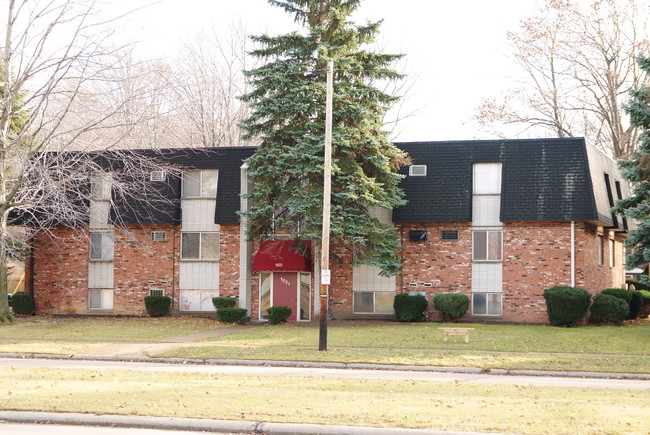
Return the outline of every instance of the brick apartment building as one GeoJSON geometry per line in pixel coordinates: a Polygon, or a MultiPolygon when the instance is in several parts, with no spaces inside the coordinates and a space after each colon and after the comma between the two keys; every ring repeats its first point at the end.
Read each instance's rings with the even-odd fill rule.
{"type": "MultiPolygon", "coordinates": [[[[627,183],[620,177],[616,163],[578,138],[562,139],[396,143],[412,157],[412,166],[403,169],[403,188],[409,203],[394,210],[371,210],[382,222],[393,223],[401,241],[402,274],[387,279],[371,266],[352,267],[351,246],[333,245],[331,251],[339,260],[331,263],[330,311],[333,318],[363,318],[391,315],[394,294],[408,292],[423,292],[430,301],[438,293],[458,292],[470,295],[472,303],[466,319],[530,323],[547,322],[543,290],[556,285],[578,286],[593,292],[624,285],[624,240],[629,223],[609,212],[615,201],[629,194],[627,183]]],[[[274,240],[248,243],[237,211],[246,209],[246,160],[256,149],[252,147],[165,150],[162,156],[185,170],[182,178],[151,173],[150,183],[159,183],[173,201],[155,213],[137,213],[146,201],[118,205],[111,195],[110,174],[96,175],[88,228],[81,232],[62,227],[53,229],[54,237],[36,234],[32,256],[27,266],[29,290],[34,294],[37,314],[145,315],[143,298],[150,294],[170,295],[174,312],[203,313],[214,311],[210,298],[218,295],[238,297],[239,306],[248,309],[253,320],[263,318],[266,308],[275,304],[292,306],[292,320],[312,320],[319,311],[318,290],[320,271],[309,241],[274,240]],[[130,231],[126,232],[114,225],[118,213],[130,231]]]]}

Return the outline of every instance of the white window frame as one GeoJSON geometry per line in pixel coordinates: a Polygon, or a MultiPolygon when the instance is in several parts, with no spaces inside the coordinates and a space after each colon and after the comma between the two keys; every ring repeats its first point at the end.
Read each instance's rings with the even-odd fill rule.
{"type": "MultiPolygon", "coordinates": [[[[473,317],[474,316],[499,317],[503,316],[503,296],[501,292],[472,292],[471,308],[473,317]],[[485,309],[485,313],[477,313],[475,309],[475,295],[485,295],[485,303],[486,301],[485,309]],[[499,310],[499,314],[491,314],[490,311],[491,298],[493,299],[498,294],[499,302],[498,300],[499,310]]],[[[491,302],[494,303],[494,301],[491,302]]]]}
{"type": "Polygon", "coordinates": [[[181,195],[183,199],[200,198],[204,198],[215,199],[218,188],[219,176],[219,171],[216,169],[207,169],[203,170],[199,170],[187,171],[183,173],[182,182],[181,195]],[[187,181],[190,177],[194,180],[198,181],[198,195],[188,195],[186,185],[187,181]],[[213,193],[210,189],[209,192],[204,185],[204,178],[206,174],[214,174],[216,180],[213,193]],[[198,175],[198,178],[195,176],[198,175]]]}
{"type": "Polygon", "coordinates": [[[113,310],[113,301],[114,293],[113,289],[99,288],[88,288],[88,310],[113,310]],[[100,292],[99,303],[100,301],[100,307],[92,307],[92,299],[91,292],[100,292]],[[105,298],[104,295],[110,293],[110,298],[105,298]],[[108,302],[107,305],[104,305],[104,302],[108,302]]]}
{"type": "Polygon", "coordinates": [[[610,238],[608,239],[609,257],[609,267],[614,269],[615,265],[615,240],[610,238]]]}
{"type": "Polygon", "coordinates": [[[395,291],[354,291],[353,294],[353,299],[352,303],[353,307],[353,314],[360,315],[387,315],[394,314],[394,310],[383,312],[377,312],[377,303],[376,299],[378,294],[387,295],[394,297],[396,293],[395,291]],[[363,294],[372,294],[372,311],[358,311],[357,306],[356,299],[357,295],[361,295],[363,294]]]}
{"type": "Polygon", "coordinates": [[[503,233],[502,229],[474,229],[472,232],[472,261],[477,262],[503,262],[503,233]],[[476,256],[477,247],[475,241],[475,235],[478,233],[486,233],[485,258],[477,259],[476,256]],[[490,233],[499,233],[499,254],[498,258],[489,258],[490,248],[490,233]]]}
{"type": "Polygon", "coordinates": [[[604,238],[602,235],[598,235],[597,238],[597,262],[598,266],[604,266],[604,238]]]}
{"type": "Polygon", "coordinates": [[[90,261],[113,261],[114,259],[115,242],[114,238],[114,234],[110,232],[91,232],[89,236],[90,241],[89,252],[90,261]],[[94,245],[93,238],[99,236],[100,236],[99,242],[100,244],[98,249],[93,249],[94,245]],[[105,243],[110,240],[110,255],[106,255],[109,251],[104,249],[105,243]],[[93,255],[94,251],[99,251],[99,257],[93,255]]]}
{"type": "Polygon", "coordinates": [[[180,256],[181,261],[195,261],[214,262],[218,262],[220,258],[220,232],[208,232],[189,231],[181,233],[181,243],[180,256]],[[184,247],[185,241],[185,236],[191,234],[199,234],[198,257],[184,257],[185,251],[184,247]],[[207,235],[216,235],[216,258],[203,258],[203,244],[207,235]]]}

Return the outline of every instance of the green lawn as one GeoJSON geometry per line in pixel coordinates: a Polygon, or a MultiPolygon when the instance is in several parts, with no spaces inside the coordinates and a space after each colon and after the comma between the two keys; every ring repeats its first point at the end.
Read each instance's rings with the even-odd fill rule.
{"type": "Polygon", "coordinates": [[[148,317],[136,318],[90,317],[83,317],[67,318],[63,317],[19,316],[15,322],[11,323],[0,324],[0,338],[44,339],[51,340],[80,340],[113,342],[128,341],[144,342],[155,341],[170,337],[227,326],[208,318],[174,317],[152,318],[148,317]]]}
{"type": "Polygon", "coordinates": [[[41,411],[163,416],[292,423],[336,424],[344,425],[531,434],[581,434],[606,433],[645,434],[650,426],[650,415],[647,411],[650,392],[602,389],[469,384],[456,382],[408,381],[319,378],[261,376],[240,376],[216,374],[136,372],[83,369],[46,369],[30,370],[6,368],[0,371],[0,406],[6,410],[37,410],[41,411]]]}
{"type": "MultiPolygon", "coordinates": [[[[650,321],[646,320],[623,326],[586,326],[567,328],[533,325],[459,324],[453,325],[474,328],[467,343],[460,337],[451,337],[448,343],[443,343],[440,328],[451,324],[386,322],[379,324],[358,322],[352,327],[349,323],[332,321],[328,330],[328,352],[318,352],[318,324],[251,325],[246,329],[167,352],[158,356],[203,359],[255,359],[464,367],[488,369],[588,371],[611,372],[650,373],[650,321]]],[[[93,349],[119,342],[153,342],[193,332],[230,327],[212,319],[183,317],[147,318],[60,318],[22,317],[12,325],[0,325],[0,352],[72,354],[92,354],[93,349]]]]}

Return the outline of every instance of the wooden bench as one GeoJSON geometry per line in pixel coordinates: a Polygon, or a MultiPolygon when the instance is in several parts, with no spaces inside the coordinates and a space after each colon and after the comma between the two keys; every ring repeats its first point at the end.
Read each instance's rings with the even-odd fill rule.
{"type": "Polygon", "coordinates": [[[469,343],[469,331],[475,328],[441,328],[443,327],[437,329],[443,330],[444,334],[443,339],[444,342],[448,342],[448,336],[464,336],[465,343],[469,343]]]}

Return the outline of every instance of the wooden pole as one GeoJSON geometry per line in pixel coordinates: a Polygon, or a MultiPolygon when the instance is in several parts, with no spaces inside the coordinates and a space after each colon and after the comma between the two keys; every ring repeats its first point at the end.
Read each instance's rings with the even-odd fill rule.
{"type": "Polygon", "coordinates": [[[320,317],[319,340],[319,351],[327,351],[327,333],[329,290],[330,280],[329,257],[330,219],[331,203],[331,161],[332,121],[333,72],[333,62],[329,61],[327,65],[326,104],[325,134],[324,155],[324,175],[323,198],[323,218],[321,248],[321,275],[320,298],[320,317]]]}

